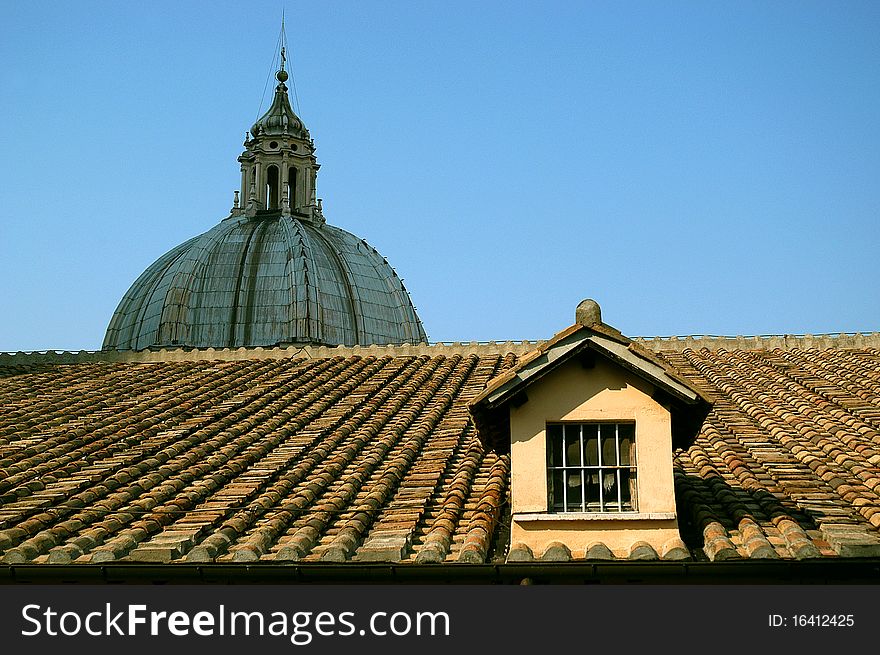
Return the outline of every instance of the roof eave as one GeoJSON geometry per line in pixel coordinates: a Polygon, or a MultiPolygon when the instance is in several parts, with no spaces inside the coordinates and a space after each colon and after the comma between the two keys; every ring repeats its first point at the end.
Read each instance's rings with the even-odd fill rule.
{"type": "Polygon", "coordinates": [[[745,583],[865,583],[880,580],[880,558],[824,558],[801,560],[773,560],[739,559],[723,561],[594,561],[495,563],[476,564],[464,563],[406,564],[386,563],[278,563],[274,562],[189,564],[181,563],[147,564],[143,563],[81,564],[32,564],[0,566],[0,584],[120,584],[261,584],[330,583],[363,584],[502,583],[521,583],[525,578],[534,583],[591,583],[600,581],[655,584],[684,583],[692,584],[745,583]]]}

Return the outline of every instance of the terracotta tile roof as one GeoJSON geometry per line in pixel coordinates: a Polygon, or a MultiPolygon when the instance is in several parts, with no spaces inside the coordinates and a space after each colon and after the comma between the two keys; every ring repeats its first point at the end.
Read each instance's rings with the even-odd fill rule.
{"type": "MultiPolygon", "coordinates": [[[[416,563],[493,561],[506,555],[509,459],[482,448],[467,408],[491,380],[516,364],[515,355],[453,355],[137,363],[93,363],[0,367],[0,554],[6,562],[71,563],[123,560],[165,562],[402,560],[416,563]]],[[[715,402],[693,447],[676,454],[676,492],[683,538],[693,557],[714,559],[877,555],[880,542],[880,349],[693,351],[662,354],[664,364],[715,402]]],[[[654,554],[635,543],[631,558],[681,558],[682,548],[654,554]]],[[[596,544],[572,558],[598,557],[608,549],[596,544]]]]}
{"type": "Polygon", "coordinates": [[[735,557],[770,558],[803,558],[824,555],[880,555],[880,381],[880,349],[732,351],[701,349],[663,355],[690,380],[715,395],[715,402],[693,447],[676,455],[676,489],[680,512],[687,520],[686,540],[692,546],[702,543],[706,554],[714,560],[735,557]]]}
{"type": "Polygon", "coordinates": [[[418,557],[425,541],[434,555],[447,560],[487,558],[508,486],[506,460],[480,448],[465,405],[495,374],[515,361],[513,356],[435,356],[145,364],[81,364],[45,367],[32,371],[0,370],[0,546],[7,562],[98,562],[124,559],[154,561],[341,560],[368,556],[383,542],[399,543],[397,559],[418,557]]]}

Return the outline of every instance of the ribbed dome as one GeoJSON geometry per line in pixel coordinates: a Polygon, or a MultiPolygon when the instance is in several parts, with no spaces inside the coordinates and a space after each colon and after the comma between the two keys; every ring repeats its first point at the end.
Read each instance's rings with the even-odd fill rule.
{"type": "Polygon", "coordinates": [[[337,227],[287,216],[262,214],[258,219],[232,216],[205,233],[174,248],[151,265],[126,292],[110,322],[103,345],[104,350],[139,350],[158,346],[231,347],[301,343],[336,345],[418,343],[427,339],[405,287],[387,261],[363,240],[337,227]]]}

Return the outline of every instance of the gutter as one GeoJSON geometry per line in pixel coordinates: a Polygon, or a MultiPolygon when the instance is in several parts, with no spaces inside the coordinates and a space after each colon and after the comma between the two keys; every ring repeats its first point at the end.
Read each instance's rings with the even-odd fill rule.
{"type": "Polygon", "coordinates": [[[259,563],[160,564],[140,563],[72,564],[17,564],[0,567],[0,584],[379,584],[700,584],[880,584],[880,558],[841,558],[804,560],[757,560],[710,562],[643,561],[637,562],[545,562],[484,564],[440,563],[436,564],[352,563],[259,563]]]}

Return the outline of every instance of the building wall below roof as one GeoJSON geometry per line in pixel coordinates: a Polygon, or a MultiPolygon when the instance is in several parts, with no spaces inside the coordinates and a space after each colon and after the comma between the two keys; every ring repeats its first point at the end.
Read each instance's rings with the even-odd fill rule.
{"type": "Polygon", "coordinates": [[[658,352],[668,351],[679,352],[689,349],[697,350],[705,348],[712,351],[721,349],[730,350],[763,350],[778,349],[782,350],[805,349],[815,349],[820,350],[844,348],[880,348],[880,332],[870,333],[853,333],[789,335],[725,336],[692,335],[684,336],[656,337],[634,337],[633,339],[645,347],[658,352]]]}
{"type": "Polygon", "coordinates": [[[601,544],[617,559],[630,559],[633,551],[646,543],[654,553],[651,559],[659,558],[674,548],[683,548],[676,519],[650,519],[626,522],[625,527],[613,519],[599,522],[570,520],[560,521],[522,520],[514,516],[511,531],[511,544],[520,548],[524,545],[529,547],[535,558],[551,559],[550,550],[561,545],[569,550],[568,557],[573,560],[594,559],[591,549],[601,544]]]}
{"type": "Polygon", "coordinates": [[[536,348],[541,342],[528,341],[508,342],[468,342],[429,344],[399,344],[360,346],[302,346],[296,345],[272,347],[230,348],[163,348],[139,351],[57,351],[0,353],[0,365],[65,364],[100,362],[123,363],[141,363],[266,360],[301,357],[312,359],[332,357],[371,356],[444,356],[461,355],[494,356],[507,354],[522,355],[536,348]]]}

